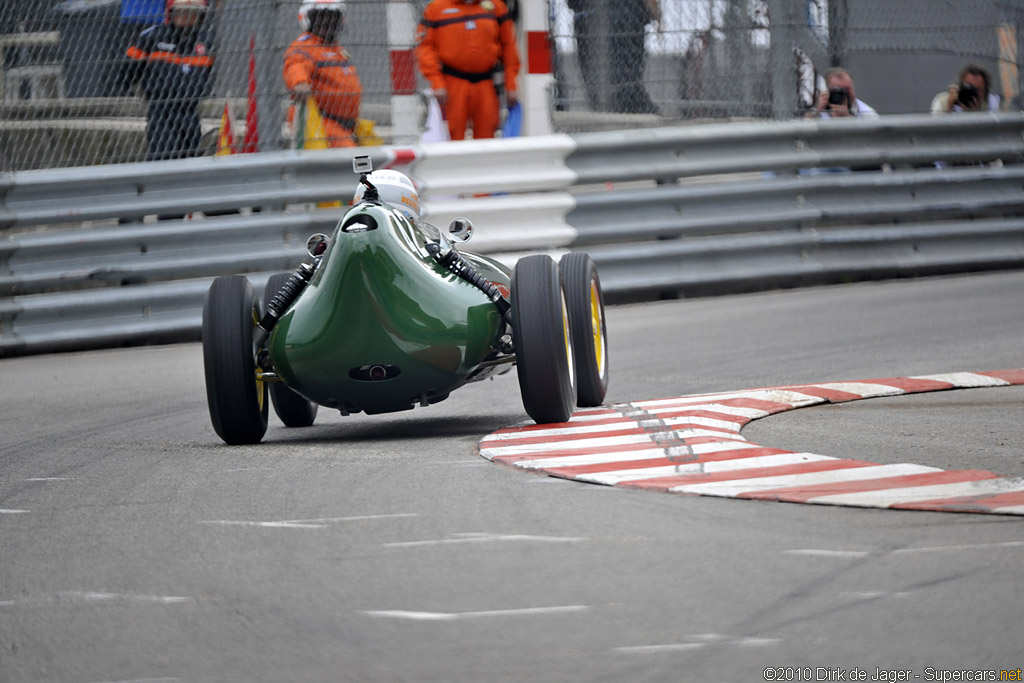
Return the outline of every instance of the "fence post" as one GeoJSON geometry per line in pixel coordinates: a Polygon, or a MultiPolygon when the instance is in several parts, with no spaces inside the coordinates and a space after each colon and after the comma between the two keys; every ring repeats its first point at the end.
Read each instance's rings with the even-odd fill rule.
{"type": "Polygon", "coordinates": [[[277,29],[281,24],[282,6],[281,0],[273,0],[269,2],[259,3],[257,31],[255,32],[256,96],[258,115],[259,151],[275,151],[283,148],[282,130],[284,119],[281,97],[284,90],[282,73],[284,49],[287,43],[282,44],[277,29]]]}
{"type": "Polygon", "coordinates": [[[776,119],[787,119],[793,116],[797,108],[797,72],[794,55],[797,4],[806,0],[769,0],[770,40],[769,60],[772,86],[772,117],[776,119]]]}
{"type": "Polygon", "coordinates": [[[546,135],[552,133],[550,95],[554,80],[552,72],[551,43],[548,22],[549,13],[546,0],[525,0],[520,7],[521,36],[519,42],[522,66],[520,75],[518,92],[523,115],[521,134],[525,136],[546,135]]]}
{"type": "Polygon", "coordinates": [[[419,98],[416,92],[416,67],[414,50],[417,15],[415,4],[406,0],[389,0],[387,7],[387,18],[391,85],[391,97],[390,101],[394,144],[411,144],[417,142],[419,137],[419,117],[421,109],[419,98]]]}

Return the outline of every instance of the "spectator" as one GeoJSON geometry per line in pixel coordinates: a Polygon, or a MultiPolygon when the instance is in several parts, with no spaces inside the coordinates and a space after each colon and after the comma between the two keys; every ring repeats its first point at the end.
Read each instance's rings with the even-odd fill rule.
{"type": "Polygon", "coordinates": [[[947,91],[938,94],[932,99],[931,114],[939,114],[966,111],[998,111],[1000,104],[1000,96],[991,92],[992,77],[987,70],[976,64],[966,64],[959,72],[957,82],[949,86],[947,91]]]}
{"type": "Polygon", "coordinates": [[[815,110],[809,113],[808,117],[846,117],[877,118],[879,115],[875,109],[856,97],[853,79],[847,70],[839,67],[833,67],[826,72],[825,79],[827,89],[819,93],[815,110]]]}
{"type": "Polygon", "coordinates": [[[506,103],[510,107],[517,102],[517,80],[520,65],[513,22],[503,0],[431,0],[425,8],[418,28],[416,54],[419,67],[446,115],[451,140],[465,139],[467,126],[471,123],[474,139],[493,138],[499,124],[500,106],[493,76],[499,61],[504,66],[506,103]]]}
{"type": "Polygon", "coordinates": [[[355,65],[351,63],[348,53],[336,40],[343,28],[345,16],[345,3],[339,0],[304,0],[300,8],[299,18],[304,32],[290,45],[285,54],[283,71],[286,87],[296,101],[305,101],[311,94],[321,114],[330,147],[353,147],[357,145],[355,133],[361,102],[362,86],[355,65]]]}
{"type": "Polygon", "coordinates": [[[615,4],[600,0],[567,0],[574,13],[574,31],[577,47],[577,56],[589,106],[594,111],[608,110],[623,113],[657,113],[658,109],[643,86],[646,60],[645,41],[645,28],[648,23],[660,21],[660,0],[624,0],[615,4]],[[607,59],[609,84],[602,83],[598,65],[602,58],[607,59]],[[606,13],[607,39],[602,41],[600,35],[599,17],[601,13],[606,13]],[[601,89],[611,86],[608,107],[602,107],[601,89]],[[599,54],[604,43],[607,55],[599,54]]]}
{"type": "Polygon", "coordinates": [[[206,0],[168,0],[166,7],[166,21],[143,31],[126,52],[128,59],[123,71],[123,82],[127,88],[138,82],[148,103],[147,120],[148,160],[174,159],[196,156],[199,152],[201,133],[198,103],[209,92],[211,71],[214,63],[213,48],[210,38],[202,27],[207,11],[206,0]]]}

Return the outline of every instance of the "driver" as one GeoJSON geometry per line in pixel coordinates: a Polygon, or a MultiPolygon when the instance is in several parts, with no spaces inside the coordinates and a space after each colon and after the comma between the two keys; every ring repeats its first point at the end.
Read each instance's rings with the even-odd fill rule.
{"type": "MultiPolygon", "coordinates": [[[[403,173],[392,170],[377,170],[368,174],[367,179],[377,188],[381,201],[402,212],[415,224],[420,216],[420,201],[419,196],[411,180],[403,173]]],[[[366,188],[361,182],[357,188],[352,203],[357,203],[362,201],[366,188]]]]}

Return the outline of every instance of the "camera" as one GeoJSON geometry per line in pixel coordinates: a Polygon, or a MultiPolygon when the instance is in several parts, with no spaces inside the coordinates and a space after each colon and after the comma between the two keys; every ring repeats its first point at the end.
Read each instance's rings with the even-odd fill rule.
{"type": "Polygon", "coordinates": [[[834,87],[829,89],[829,95],[828,102],[830,107],[834,105],[847,105],[849,104],[847,91],[843,88],[839,87],[834,87]]]}
{"type": "Polygon", "coordinates": [[[975,86],[968,83],[961,83],[958,90],[958,102],[964,107],[970,108],[976,106],[980,98],[980,92],[975,86]]]}

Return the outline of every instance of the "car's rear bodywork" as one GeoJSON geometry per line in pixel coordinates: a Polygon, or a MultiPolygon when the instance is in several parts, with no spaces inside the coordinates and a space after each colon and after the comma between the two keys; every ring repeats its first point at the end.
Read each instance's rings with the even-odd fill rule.
{"type": "MultiPolygon", "coordinates": [[[[401,213],[384,205],[365,203],[354,208],[337,227],[320,264],[305,289],[276,324],[268,341],[269,357],[274,370],[290,388],[318,404],[348,412],[378,413],[402,410],[443,400],[451,391],[465,383],[488,357],[494,355],[504,324],[500,311],[481,290],[445,269],[427,251],[432,237],[401,213]]],[[[493,260],[463,252],[462,256],[486,279],[508,292],[510,270],[493,260]]]]}

